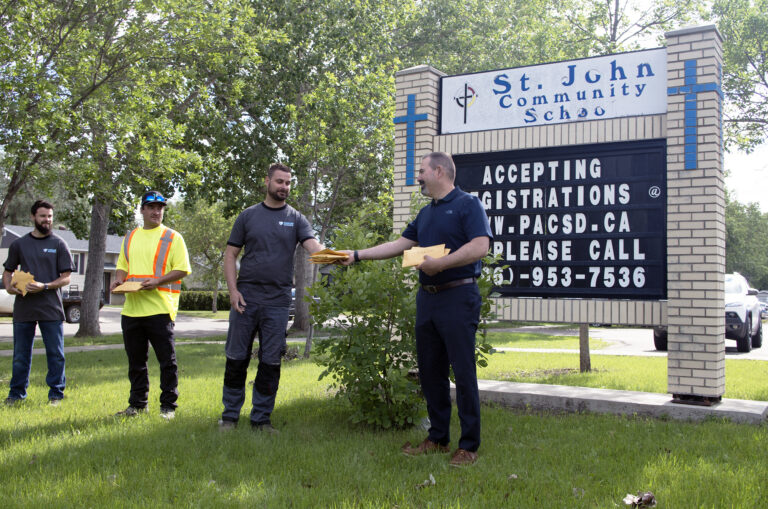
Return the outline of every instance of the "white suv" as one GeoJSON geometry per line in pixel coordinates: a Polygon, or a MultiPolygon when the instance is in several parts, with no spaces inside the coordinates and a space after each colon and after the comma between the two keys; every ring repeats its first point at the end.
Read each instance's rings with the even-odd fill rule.
{"type": "MultiPolygon", "coordinates": [[[[731,339],[735,339],[737,343],[737,351],[742,352],[750,352],[752,347],[759,348],[762,344],[762,325],[760,304],[757,297],[758,291],[750,287],[747,281],[741,274],[735,272],[725,275],[725,312],[726,326],[725,337],[731,339]]],[[[653,336],[655,348],[660,351],[667,351],[667,326],[658,326],[653,328],[653,336]]]]}
{"type": "Polygon", "coordinates": [[[725,302],[726,338],[735,339],[737,343],[737,351],[742,352],[749,352],[753,347],[758,348],[762,346],[762,325],[760,305],[757,295],[758,291],[750,287],[746,279],[738,273],[734,273],[725,275],[725,302]]]}

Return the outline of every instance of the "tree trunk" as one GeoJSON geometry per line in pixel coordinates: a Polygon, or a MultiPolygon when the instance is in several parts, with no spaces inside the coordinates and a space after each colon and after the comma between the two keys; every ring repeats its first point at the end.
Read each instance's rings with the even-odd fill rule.
{"type": "MultiPolygon", "coordinates": [[[[99,313],[99,307],[104,277],[104,271],[107,231],[112,204],[112,198],[96,196],[93,203],[89,239],[89,243],[84,290],[82,294],[81,311],[81,318],[78,331],[76,337],[93,336],[100,336],[99,313]]],[[[103,288],[104,292],[108,292],[110,288],[103,288]]]]}
{"type": "Polygon", "coordinates": [[[217,313],[217,302],[219,289],[218,287],[218,283],[216,283],[214,287],[213,293],[212,306],[212,311],[214,314],[217,313]]]}
{"type": "Polygon", "coordinates": [[[22,163],[17,160],[6,189],[2,202],[0,202],[0,235],[2,234],[6,215],[9,207],[18,192],[26,181],[28,174],[24,174],[22,163]]]}
{"type": "Polygon", "coordinates": [[[307,331],[310,323],[309,307],[308,303],[303,300],[306,293],[305,287],[312,284],[312,273],[307,252],[301,247],[297,249],[294,259],[295,269],[294,267],[295,295],[295,315],[293,324],[291,328],[293,330],[307,331]]]}
{"type": "Polygon", "coordinates": [[[579,339],[580,361],[580,373],[591,372],[591,366],[589,344],[589,324],[579,324],[579,339]]]}

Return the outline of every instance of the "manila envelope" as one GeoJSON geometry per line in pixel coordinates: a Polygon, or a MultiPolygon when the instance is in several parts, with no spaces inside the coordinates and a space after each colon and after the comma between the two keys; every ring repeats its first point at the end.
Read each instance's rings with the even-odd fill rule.
{"type": "Polygon", "coordinates": [[[445,248],[445,244],[436,245],[427,247],[415,247],[405,251],[404,250],[402,267],[416,266],[423,262],[426,255],[428,255],[434,258],[440,258],[450,253],[450,249],[445,248]]]}
{"type": "Polygon", "coordinates": [[[317,264],[330,264],[339,262],[348,258],[347,254],[336,251],[329,249],[324,249],[310,255],[310,262],[317,264]]]}
{"type": "Polygon", "coordinates": [[[27,283],[32,283],[36,282],[32,274],[21,270],[16,270],[12,276],[11,285],[15,287],[22,293],[22,296],[26,296],[27,292],[26,287],[27,283]]]}
{"type": "Polygon", "coordinates": [[[112,292],[114,294],[120,294],[136,292],[141,290],[142,286],[141,282],[135,281],[128,281],[130,282],[125,282],[115,288],[112,292]]]}

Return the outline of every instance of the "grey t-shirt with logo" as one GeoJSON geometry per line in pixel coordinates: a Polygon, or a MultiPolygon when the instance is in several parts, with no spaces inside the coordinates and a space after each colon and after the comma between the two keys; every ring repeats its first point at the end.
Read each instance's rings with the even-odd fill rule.
{"type": "Polygon", "coordinates": [[[291,297],[290,292],[293,282],[293,262],[295,249],[299,243],[314,237],[311,226],[305,216],[287,204],[279,209],[270,208],[263,203],[259,203],[244,210],[236,219],[227,244],[239,248],[244,248],[238,275],[238,286],[245,284],[255,291],[259,304],[274,306],[289,306],[291,297]]]}
{"type": "MultiPolygon", "coordinates": [[[[32,274],[37,282],[48,283],[55,280],[63,273],[73,271],[73,265],[70,252],[65,242],[54,233],[42,238],[33,237],[30,233],[19,238],[10,245],[7,259],[3,265],[6,270],[13,272],[19,268],[24,271],[32,274]]],[[[59,321],[64,319],[61,289],[50,289],[35,293],[29,293],[25,296],[17,295],[14,302],[13,321],[18,322],[41,321],[59,321]]]]}

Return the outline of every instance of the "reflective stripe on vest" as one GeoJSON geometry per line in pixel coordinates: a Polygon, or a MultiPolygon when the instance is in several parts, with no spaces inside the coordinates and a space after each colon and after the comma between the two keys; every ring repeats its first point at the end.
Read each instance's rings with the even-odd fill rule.
{"type": "MultiPolygon", "coordinates": [[[[166,228],[163,232],[159,241],[153,260],[154,270],[154,274],[150,275],[145,275],[129,274],[124,281],[141,281],[150,278],[158,278],[164,276],[166,272],[165,268],[170,251],[171,245],[176,232],[170,228],[166,228]]],[[[180,280],[157,286],[158,291],[165,291],[173,293],[180,293],[181,287],[181,280],[180,280]]],[[[139,229],[134,229],[129,235],[124,244],[124,257],[128,263],[128,255],[129,247],[133,234],[139,229]]]]}

